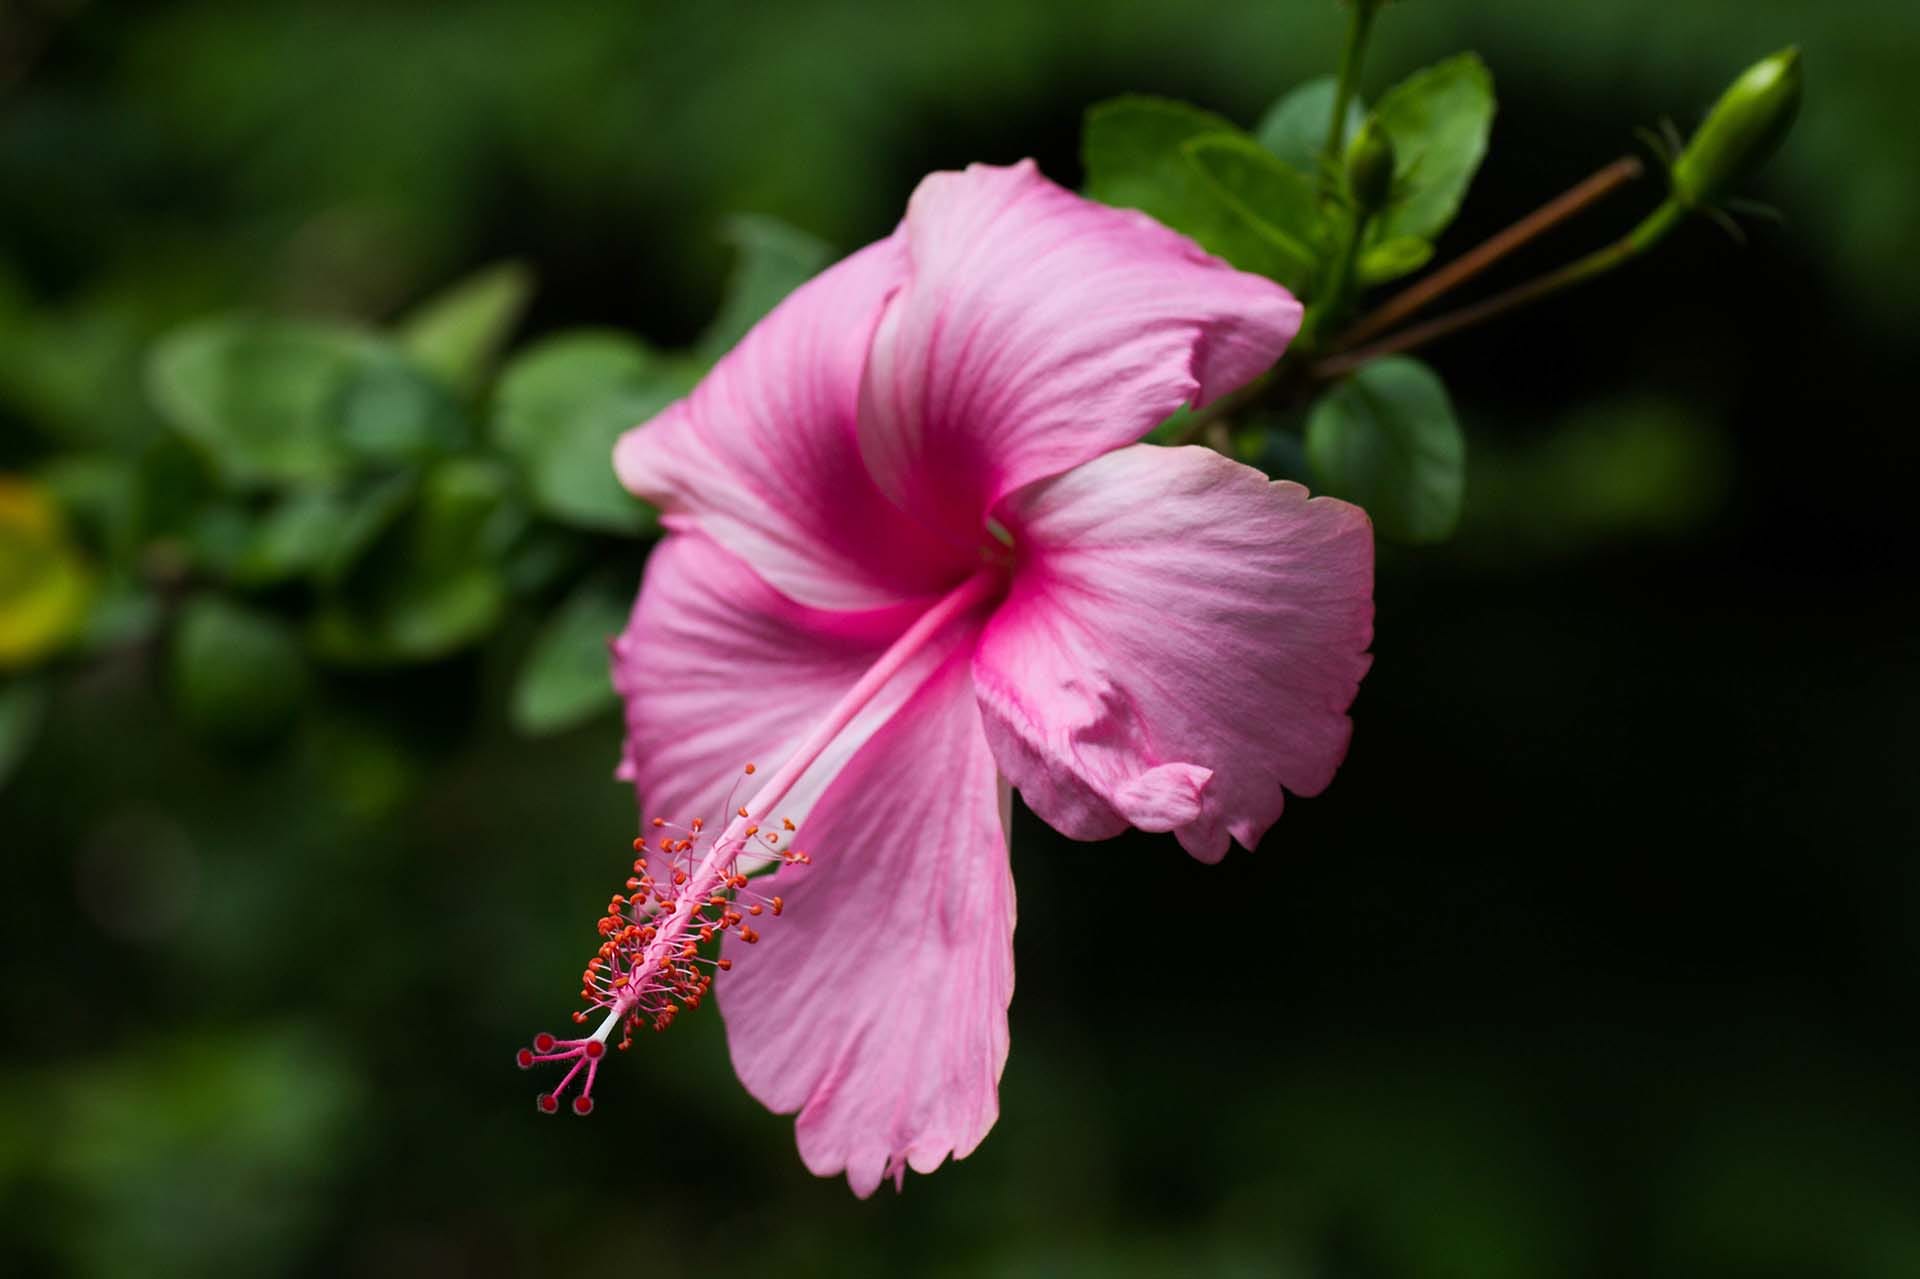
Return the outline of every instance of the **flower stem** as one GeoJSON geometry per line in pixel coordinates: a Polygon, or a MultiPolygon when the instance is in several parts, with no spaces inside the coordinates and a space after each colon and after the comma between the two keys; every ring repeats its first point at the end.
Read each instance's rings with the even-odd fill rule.
{"type": "Polygon", "coordinates": [[[1426,323],[1408,328],[1372,345],[1332,355],[1312,366],[1312,377],[1323,381],[1338,377],[1372,360],[1417,349],[1441,338],[1485,322],[1604,273],[1642,254],[1666,236],[1684,217],[1687,210],[1669,198],[1629,234],[1602,249],[1484,301],[1448,313],[1426,323]]]}
{"type": "Polygon", "coordinates": [[[1394,327],[1507,256],[1641,176],[1645,167],[1638,157],[1628,156],[1618,159],[1390,299],[1342,333],[1337,340],[1337,348],[1351,348],[1394,327]]]}
{"type": "Polygon", "coordinates": [[[1323,173],[1338,172],[1345,141],[1346,113],[1355,91],[1358,74],[1372,22],[1379,0],[1352,0],[1352,13],[1342,54],[1324,154],[1323,173]]]}

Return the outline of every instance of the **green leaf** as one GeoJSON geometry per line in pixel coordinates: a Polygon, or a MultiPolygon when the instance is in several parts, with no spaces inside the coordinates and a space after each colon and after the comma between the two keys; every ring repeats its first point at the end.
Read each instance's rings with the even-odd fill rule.
{"type": "Polygon", "coordinates": [[[316,580],[328,585],[340,583],[387,531],[392,528],[413,501],[419,486],[419,476],[412,472],[403,472],[371,483],[346,501],[341,519],[326,540],[322,552],[312,563],[316,580]]]}
{"type": "Polygon", "coordinates": [[[420,307],[399,325],[400,346],[414,361],[459,394],[471,396],[479,390],[505,342],[521,318],[533,291],[533,276],[521,263],[507,262],[485,268],[420,307]]]}
{"type": "Polygon", "coordinates": [[[254,523],[244,507],[235,501],[221,501],[210,504],[196,512],[187,533],[186,544],[190,551],[193,569],[199,573],[222,578],[231,576],[236,565],[244,555],[254,536],[254,523]]]}
{"type": "Polygon", "coordinates": [[[337,439],[357,462],[380,466],[407,464],[460,451],[471,442],[466,418],[445,388],[430,376],[389,352],[381,351],[366,358],[340,388],[332,409],[337,439]]]}
{"type": "Polygon", "coordinates": [[[427,662],[443,658],[484,638],[498,624],[506,603],[506,592],[499,576],[480,566],[471,566],[437,577],[419,579],[411,589],[392,591],[370,607],[331,603],[314,616],[309,639],[320,658],[343,665],[375,667],[427,662]]]}
{"type": "Polygon", "coordinates": [[[1394,197],[1374,223],[1375,240],[1384,241],[1403,236],[1432,240],[1450,223],[1485,152],[1495,107],[1491,75],[1477,55],[1463,54],[1420,71],[1388,92],[1373,113],[1392,142],[1396,159],[1394,197]]]}
{"type": "Polygon", "coordinates": [[[1306,435],[1307,458],[1320,488],[1365,507],[1380,533],[1393,541],[1415,544],[1439,542],[1450,536],[1459,519],[1464,485],[1465,445],[1442,381],[1427,365],[1407,357],[1389,357],[1369,363],[1321,397],[1310,410],[1306,435]]]}
{"type": "Polygon", "coordinates": [[[194,732],[216,743],[233,746],[259,745],[280,735],[290,725],[304,698],[308,676],[299,643],[292,629],[278,617],[215,595],[196,597],[182,609],[173,637],[170,658],[171,688],[184,720],[194,732]]]}
{"type": "Polygon", "coordinates": [[[610,462],[614,443],[624,431],[648,419],[688,389],[695,378],[689,369],[669,363],[634,339],[615,332],[583,331],[553,337],[516,358],[505,371],[495,397],[492,432],[496,445],[517,463],[537,511],[566,524],[606,532],[636,534],[648,528],[652,512],[618,485],[610,462]]]}
{"type": "Polygon", "coordinates": [[[269,586],[305,576],[323,584],[339,581],[403,511],[413,495],[417,477],[405,473],[351,490],[302,490],[285,497],[248,526],[245,539],[225,568],[230,580],[249,587],[269,586]]]}
{"type": "Polygon", "coordinates": [[[8,778],[23,760],[31,747],[43,722],[47,698],[45,685],[37,680],[17,679],[0,684],[0,787],[4,787],[8,778]]]}
{"type": "Polygon", "coordinates": [[[434,660],[472,644],[491,632],[501,619],[508,597],[502,567],[508,549],[524,528],[524,517],[511,500],[512,480],[497,464],[463,457],[438,463],[422,479],[417,503],[375,543],[324,602],[314,618],[309,636],[316,652],[325,659],[346,664],[378,666],[434,660]]]}
{"type": "Polygon", "coordinates": [[[157,408],[173,428],[200,448],[227,482],[239,487],[261,487],[334,478],[346,473],[353,461],[335,432],[337,399],[376,348],[371,336],[339,326],[267,320],[223,319],[201,323],[169,335],[154,349],[149,365],[149,387],[157,408]]]}
{"type": "Polygon", "coordinates": [[[36,478],[74,525],[83,542],[112,562],[131,561],[139,545],[144,517],[144,497],[137,463],[129,457],[101,452],[63,454],[50,459],[38,472],[36,478]]]}
{"type": "Polygon", "coordinates": [[[1420,269],[1432,256],[1434,247],[1430,241],[1408,236],[1389,239],[1373,245],[1362,252],[1357,265],[1358,275],[1363,284],[1371,285],[1391,280],[1420,269]]]}
{"type": "Polygon", "coordinates": [[[382,338],[347,327],[275,320],[231,318],[197,324],[161,340],[149,362],[149,383],[156,407],[176,431],[203,451],[227,485],[247,489],[330,483],[370,468],[427,459],[463,448],[470,440],[466,423],[447,391],[382,338]]]}
{"type": "Polygon", "coordinates": [[[1299,256],[1246,216],[1219,179],[1202,170],[1187,147],[1197,139],[1216,137],[1244,141],[1247,135],[1224,118],[1177,101],[1141,96],[1126,96],[1095,105],[1087,113],[1082,143],[1087,196],[1110,205],[1140,209],[1162,223],[1195,239],[1203,248],[1245,269],[1280,279],[1300,272],[1299,256]]]}
{"type": "Polygon", "coordinates": [[[1277,266],[1267,273],[1296,292],[1304,291],[1311,283],[1324,235],[1324,221],[1317,192],[1312,180],[1274,158],[1268,151],[1244,135],[1212,134],[1191,139],[1182,146],[1189,159],[1214,186],[1220,198],[1268,243],[1277,266]]]}
{"type": "Polygon", "coordinates": [[[577,587],[540,631],[516,681],[508,711],[515,729],[526,736],[542,736],[569,729],[619,704],[611,681],[608,641],[624,627],[630,605],[631,588],[610,577],[590,579],[577,587]]]}
{"type": "MultiPolygon", "coordinates": [[[[1272,105],[1256,127],[1255,134],[1260,144],[1285,163],[1304,174],[1311,176],[1317,174],[1328,135],[1337,84],[1334,76],[1322,76],[1302,83],[1272,105]]],[[[1348,103],[1346,136],[1352,137],[1364,122],[1365,110],[1357,94],[1348,103]]]]}
{"type": "Polygon", "coordinates": [[[695,356],[703,363],[711,363],[732,348],[747,331],[791,292],[821,270],[832,257],[832,248],[820,239],[776,219],[762,215],[740,215],[726,220],[721,236],[736,248],[737,258],[725,297],[715,320],[696,345],[695,356]]]}

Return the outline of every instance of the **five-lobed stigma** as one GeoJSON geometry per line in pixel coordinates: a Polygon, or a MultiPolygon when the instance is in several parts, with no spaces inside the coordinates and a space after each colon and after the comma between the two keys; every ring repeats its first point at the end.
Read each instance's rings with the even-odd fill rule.
{"type": "MultiPolygon", "coordinates": [[[[634,839],[635,859],[623,893],[614,893],[597,925],[602,941],[582,973],[581,996],[587,1007],[572,1014],[576,1024],[585,1025],[597,1009],[606,1012],[595,1031],[582,1038],[562,1039],[544,1031],[515,1055],[522,1070],[553,1061],[573,1063],[556,1088],[537,1097],[539,1111],[556,1114],[570,1085],[585,1072],[570,1109],[583,1117],[593,1109],[592,1088],[614,1029],[620,1029],[619,1049],[630,1048],[635,1028],[666,1029],[683,1009],[696,1009],[710,992],[715,974],[732,968],[732,960],[702,950],[729,931],[749,945],[760,940],[756,924],[781,915],[785,904],[779,895],[763,895],[751,887],[755,877],[786,863],[810,863],[809,855],[788,845],[796,826],[789,818],[770,829],[751,819],[748,806],[735,807],[729,794],[732,815],[717,837],[709,837],[706,823],[698,817],[682,825],[657,817],[649,823],[656,836],[634,839]]],[[[753,776],[756,766],[747,764],[741,777],[753,776]]]]}

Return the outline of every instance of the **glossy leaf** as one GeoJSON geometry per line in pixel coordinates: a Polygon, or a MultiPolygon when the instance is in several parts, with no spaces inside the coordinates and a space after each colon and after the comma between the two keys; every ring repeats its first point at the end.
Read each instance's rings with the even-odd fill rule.
{"type": "Polygon", "coordinates": [[[400,327],[400,345],[415,362],[457,392],[468,396],[478,391],[503,346],[523,314],[533,290],[533,275],[521,264],[507,261],[484,269],[419,307],[400,327]]]}
{"type": "Polygon", "coordinates": [[[269,320],[223,319],[198,324],[167,337],[155,350],[149,363],[149,386],[157,408],[175,430],[199,447],[226,482],[243,488],[332,479],[345,474],[354,461],[336,431],[339,396],[377,350],[371,336],[341,326],[269,320]]]}
{"type": "Polygon", "coordinates": [[[1403,235],[1371,245],[1361,253],[1357,266],[1357,273],[1363,284],[1377,284],[1417,271],[1431,259],[1435,248],[1430,241],[1403,235]]]}
{"type": "Polygon", "coordinates": [[[616,332],[580,331],[551,338],[516,358],[503,374],[495,399],[492,428],[495,443],[517,463],[536,510],[563,523],[599,531],[633,534],[647,529],[651,511],[619,486],[610,463],[614,443],[625,430],[647,419],[691,387],[693,373],[662,358],[637,341],[616,332]]]}
{"type": "Polygon", "coordinates": [[[460,451],[472,441],[466,417],[444,386],[414,365],[378,347],[363,359],[339,390],[331,409],[336,437],[357,465],[380,466],[405,465],[460,451]]]}
{"type": "Polygon", "coordinates": [[[310,636],[316,652],[328,660],[357,665],[387,665],[433,660],[479,641],[499,623],[508,597],[500,562],[525,523],[511,500],[512,481],[498,466],[476,459],[457,459],[439,464],[424,476],[417,501],[392,530],[384,534],[324,602],[313,620],[310,636]]]}
{"type": "MultiPolygon", "coordinates": [[[[1322,76],[1304,82],[1275,102],[1262,118],[1254,133],[1262,146],[1291,167],[1308,176],[1317,174],[1328,135],[1337,84],[1334,76],[1322,76]]],[[[1364,121],[1366,110],[1355,94],[1348,103],[1346,136],[1353,136],[1364,121]]]]}
{"type": "Polygon", "coordinates": [[[325,584],[339,583],[402,516],[413,500],[419,487],[419,476],[413,472],[401,472],[366,485],[345,502],[342,517],[327,540],[324,552],[312,565],[317,580],[325,584]]]}
{"type": "Polygon", "coordinates": [[[1201,138],[1247,139],[1245,133],[1222,117],[1174,100],[1129,95],[1095,105],[1087,114],[1082,143],[1086,195],[1110,205],[1140,209],[1166,225],[1195,239],[1202,247],[1244,269],[1279,279],[1298,275],[1300,254],[1277,242],[1229,199],[1222,183],[1197,165],[1187,145],[1201,138]]]}
{"type": "Polygon", "coordinates": [[[322,582],[338,579],[399,514],[411,489],[411,480],[403,476],[356,490],[302,490],[289,495],[247,524],[244,539],[228,561],[226,572],[231,580],[247,586],[266,586],[306,576],[322,582]]]}
{"type": "Polygon", "coordinates": [[[1432,240],[1451,222],[1486,149],[1495,107],[1492,79],[1486,65],[1474,54],[1463,54],[1424,69],[1390,90],[1379,102],[1374,114],[1392,141],[1396,162],[1394,196],[1374,225],[1376,242],[1405,237],[1432,240]]]}
{"type": "Polygon", "coordinates": [[[1394,541],[1416,544],[1445,541],[1458,523],[1464,487],[1465,445],[1443,383],[1429,367],[1409,357],[1390,357],[1369,363],[1321,397],[1310,410],[1306,435],[1306,454],[1318,488],[1363,506],[1382,536],[1394,541]]]}
{"type": "Polygon", "coordinates": [[[577,587],[539,632],[517,679],[509,708],[513,726],[527,736],[541,736],[569,729],[619,704],[611,682],[608,643],[625,625],[632,595],[631,584],[608,578],[594,578],[577,587]]]}
{"type": "Polygon", "coordinates": [[[1305,291],[1311,283],[1323,237],[1323,218],[1317,192],[1311,179],[1277,160],[1272,154],[1244,135],[1214,134],[1191,139],[1183,145],[1184,152],[1241,220],[1267,242],[1277,266],[1266,272],[1296,292],[1305,291]]]}

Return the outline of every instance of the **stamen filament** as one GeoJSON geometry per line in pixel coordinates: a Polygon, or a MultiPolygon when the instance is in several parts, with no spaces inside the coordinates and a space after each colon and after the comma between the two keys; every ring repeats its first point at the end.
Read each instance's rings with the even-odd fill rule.
{"type": "Polygon", "coordinates": [[[586,1039],[559,1040],[544,1032],[516,1056],[521,1068],[552,1061],[574,1062],[558,1086],[538,1099],[542,1112],[557,1113],[560,1095],[585,1067],[585,1079],[572,1107],[577,1115],[592,1110],[591,1088],[615,1028],[651,1015],[655,1029],[665,1028],[679,1004],[696,1008],[715,974],[731,967],[730,961],[699,956],[697,946],[717,934],[735,929],[749,945],[760,938],[753,925],[781,915],[783,899],[748,891],[743,858],[770,865],[811,860],[791,844],[795,823],[772,814],[817,759],[903,668],[954,622],[990,596],[1004,578],[1001,571],[987,567],[962,582],[914,621],[848,690],[748,803],[734,806],[734,791],[727,795],[731,818],[696,863],[692,849],[705,836],[700,818],[682,825],[655,818],[650,827],[674,833],[671,838],[635,840],[635,850],[656,858],[651,876],[645,862],[635,861],[631,898],[616,894],[601,922],[605,942],[581,980],[587,1004],[607,1009],[602,1021],[586,1039]],[[700,973],[693,964],[710,966],[710,973],[700,973]]]}
{"type": "MultiPolygon", "coordinates": [[[[914,622],[861,677],[747,805],[741,805],[695,870],[672,915],[658,927],[660,931],[634,981],[644,981],[661,957],[676,948],[695,905],[709,897],[711,885],[718,881],[717,867],[741,851],[747,828],[766,820],[818,757],[884,687],[933,637],[988,596],[999,580],[999,573],[984,569],[966,580],[914,622]]],[[[624,995],[596,1035],[603,1038],[639,997],[624,995]]]]}

